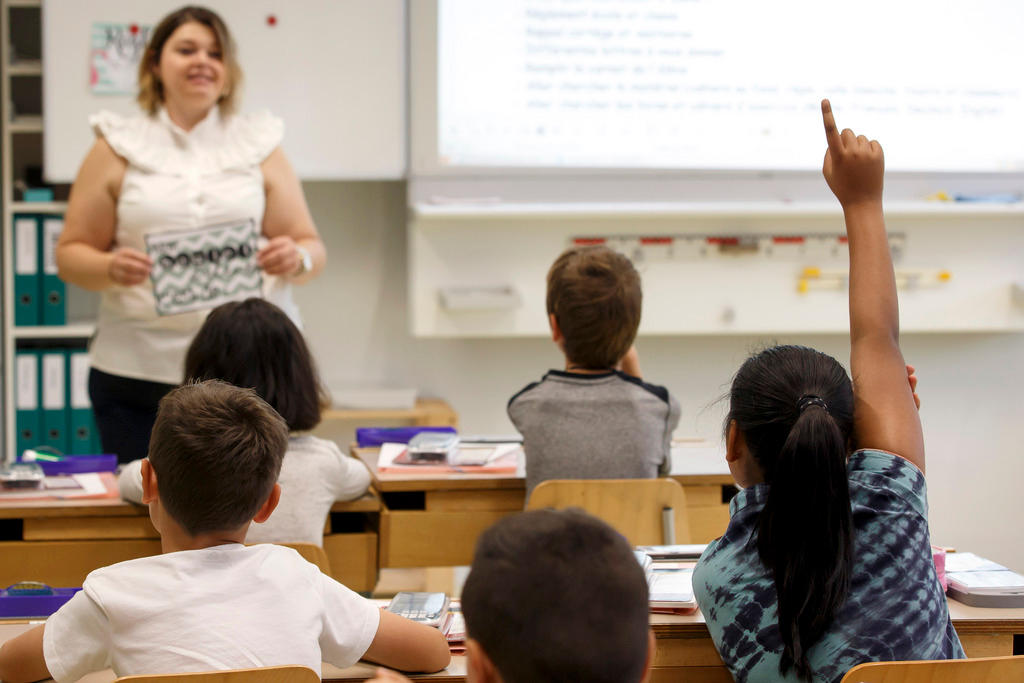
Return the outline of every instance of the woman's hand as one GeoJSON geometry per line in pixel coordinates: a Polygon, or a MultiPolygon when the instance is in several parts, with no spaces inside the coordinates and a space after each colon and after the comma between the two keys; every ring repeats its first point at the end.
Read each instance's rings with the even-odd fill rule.
{"type": "Polygon", "coordinates": [[[152,267],[152,261],[148,255],[130,247],[118,247],[111,252],[111,259],[109,263],[107,273],[109,277],[115,284],[125,286],[132,286],[140,284],[148,278],[152,267]]]}
{"type": "Polygon", "coordinates": [[[299,246],[291,236],[283,235],[272,238],[259,252],[257,256],[259,265],[267,274],[288,276],[299,272],[302,261],[302,255],[299,250],[299,246]]]}

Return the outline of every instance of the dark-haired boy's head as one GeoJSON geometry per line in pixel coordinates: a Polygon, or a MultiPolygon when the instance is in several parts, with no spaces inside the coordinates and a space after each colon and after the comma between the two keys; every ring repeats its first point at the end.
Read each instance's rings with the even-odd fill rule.
{"type": "Polygon", "coordinates": [[[534,510],[502,519],[480,536],[461,598],[472,660],[477,644],[505,683],[573,680],[618,683],[642,680],[648,661],[649,635],[648,588],[643,571],[626,540],[606,523],[580,510],[534,510]]]}
{"type": "Polygon", "coordinates": [[[604,246],[592,245],[571,248],[562,253],[551,266],[547,278],[547,311],[561,333],[563,350],[569,362],[583,369],[604,369],[616,366],[634,342],[640,322],[642,301],[640,277],[630,260],[625,256],[604,246]]]}
{"type": "Polygon", "coordinates": [[[277,480],[288,441],[288,428],[281,416],[253,391],[213,380],[181,386],[171,391],[161,400],[151,437],[148,458],[157,478],[161,503],[171,517],[191,536],[239,529],[250,521],[268,498],[277,480]]]}

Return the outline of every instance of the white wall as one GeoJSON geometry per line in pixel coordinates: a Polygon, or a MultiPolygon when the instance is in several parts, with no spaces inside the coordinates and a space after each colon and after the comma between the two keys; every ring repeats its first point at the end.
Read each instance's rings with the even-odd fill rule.
{"type": "MultiPolygon", "coordinates": [[[[463,431],[508,433],[512,428],[504,412],[508,396],[562,361],[554,346],[546,339],[448,340],[412,338],[408,332],[406,296],[406,187],[401,182],[306,183],[306,195],[329,252],[328,271],[298,293],[309,337],[325,378],[333,385],[362,384],[418,387],[422,395],[443,396],[457,409],[463,431]]],[[[903,337],[904,356],[917,367],[927,448],[933,541],[975,551],[1019,570],[1024,569],[1024,537],[1019,526],[1024,508],[1018,488],[1024,480],[1024,453],[1012,430],[1024,421],[1024,403],[1019,396],[1024,383],[1024,334],[935,335],[917,334],[903,337]]],[[[750,351],[770,341],[808,344],[846,361],[849,343],[841,334],[770,340],[739,336],[642,338],[638,341],[645,378],[667,386],[679,399],[684,411],[678,434],[718,438],[725,404],[715,402],[726,390],[732,374],[750,351]]]]}

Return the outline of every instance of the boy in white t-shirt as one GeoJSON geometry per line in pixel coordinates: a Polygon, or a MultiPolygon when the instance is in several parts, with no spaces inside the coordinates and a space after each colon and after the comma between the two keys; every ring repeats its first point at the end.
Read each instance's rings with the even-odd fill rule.
{"type": "Polygon", "coordinates": [[[382,611],[302,559],[294,550],[274,545],[243,545],[250,522],[262,522],[271,515],[281,494],[277,479],[289,434],[283,419],[252,391],[214,380],[176,388],[161,401],[147,459],[142,463],[143,497],[161,539],[163,554],[120,563],[89,573],[80,592],[43,624],[6,643],[0,651],[0,678],[7,683],[53,678],[59,683],[75,681],[90,672],[112,667],[116,675],[161,674],[281,665],[303,665],[319,672],[323,660],[344,668],[362,658],[402,670],[437,671],[451,660],[447,643],[439,631],[382,611]]]}

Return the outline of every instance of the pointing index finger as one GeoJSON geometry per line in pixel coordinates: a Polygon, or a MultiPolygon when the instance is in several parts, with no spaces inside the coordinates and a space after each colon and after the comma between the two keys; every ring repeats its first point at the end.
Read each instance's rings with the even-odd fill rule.
{"type": "Polygon", "coordinates": [[[827,143],[830,149],[837,150],[842,149],[842,143],[840,135],[835,122],[830,103],[828,99],[823,99],[821,103],[822,114],[825,131],[825,135],[827,143]]]}

